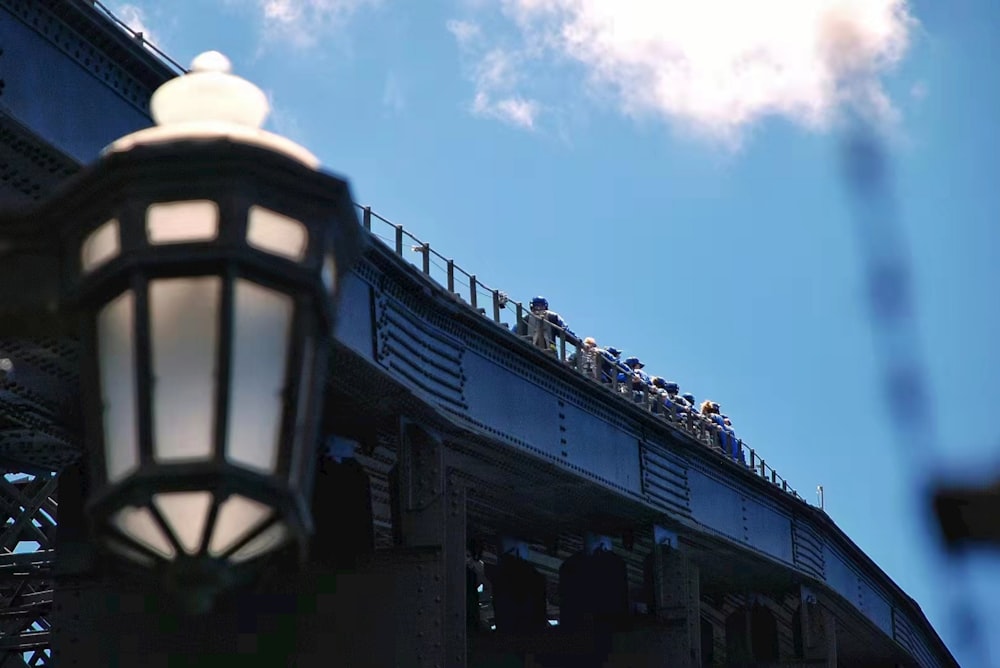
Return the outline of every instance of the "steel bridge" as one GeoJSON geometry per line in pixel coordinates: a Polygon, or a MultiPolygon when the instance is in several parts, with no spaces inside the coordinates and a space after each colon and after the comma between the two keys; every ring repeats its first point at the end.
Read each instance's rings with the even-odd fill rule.
{"type": "MultiPolygon", "coordinates": [[[[808,504],[748,445],[746,461],[716,447],[718,435],[695,418],[662,409],[662,403],[593,380],[566,362],[576,341],[562,333],[555,355],[538,349],[509,331],[523,307],[396,226],[362,207],[361,222],[372,234],[368,253],[344,287],[342,322],[329,371],[327,422],[337,456],[325,458],[313,504],[317,527],[308,565],[275,572],[253,589],[225,601],[210,621],[170,617],[134,576],[111,568],[90,547],[80,503],[84,486],[75,340],[54,334],[0,338],[0,488],[6,522],[0,533],[0,665],[174,665],[169,658],[186,657],[185,665],[217,665],[221,656],[297,658],[295,665],[401,666],[586,665],[638,666],[735,665],[955,666],[956,662],[915,603],[820,510],[808,504]],[[544,628],[522,626],[509,612],[525,587],[540,602],[544,628]],[[612,590],[622,603],[613,615],[599,612],[596,599],[612,590]]],[[[156,87],[180,69],[114,20],[99,3],[76,0],[0,0],[0,197],[13,206],[43,197],[114,138],[150,124],[146,103],[156,87]]],[[[0,315],[35,286],[18,284],[16,263],[0,262],[0,315]]]]}

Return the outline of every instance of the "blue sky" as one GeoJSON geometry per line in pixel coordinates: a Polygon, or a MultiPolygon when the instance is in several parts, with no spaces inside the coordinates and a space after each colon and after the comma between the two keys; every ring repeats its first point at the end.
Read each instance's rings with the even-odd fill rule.
{"type": "MultiPolygon", "coordinates": [[[[677,381],[698,397],[718,400],[742,436],[809,500],[822,483],[828,512],[850,537],[918,601],[963,665],[980,661],[964,645],[947,600],[950,576],[935,567],[918,480],[939,469],[981,472],[984,462],[998,464],[993,407],[999,402],[1000,322],[994,291],[1000,276],[1000,190],[994,185],[1000,153],[1000,88],[995,84],[1000,6],[987,0],[772,0],[768,2],[599,0],[240,0],[169,4],[146,0],[108,5],[184,65],[202,50],[218,49],[272,98],[271,128],[308,146],[328,168],[350,177],[357,200],[410,230],[486,282],[521,300],[544,294],[575,331],[639,356],[649,372],[677,381]],[[877,127],[891,164],[891,187],[912,270],[920,350],[937,430],[931,456],[917,455],[888,419],[865,295],[864,263],[839,161],[848,114],[877,127]]],[[[1000,615],[996,564],[983,559],[971,565],[977,610],[983,619],[1000,615]]]]}

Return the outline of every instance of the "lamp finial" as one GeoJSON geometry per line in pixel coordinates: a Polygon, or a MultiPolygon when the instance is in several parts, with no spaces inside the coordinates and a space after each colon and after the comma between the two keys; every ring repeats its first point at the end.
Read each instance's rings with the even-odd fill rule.
{"type": "Polygon", "coordinates": [[[233,74],[229,58],[217,51],[207,51],[194,58],[189,72],[167,81],[153,93],[150,103],[151,114],[157,126],[133,133],[116,141],[105,149],[105,153],[124,152],[138,145],[201,138],[227,138],[233,141],[261,146],[286,155],[315,169],[320,165],[318,159],[305,148],[286,138],[264,130],[263,125],[270,111],[269,100],[261,89],[249,81],[233,74]]]}

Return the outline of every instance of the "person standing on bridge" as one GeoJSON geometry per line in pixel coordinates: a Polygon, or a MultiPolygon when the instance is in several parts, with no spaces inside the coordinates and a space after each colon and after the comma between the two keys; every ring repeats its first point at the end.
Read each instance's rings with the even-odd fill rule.
{"type": "Polygon", "coordinates": [[[595,380],[600,380],[601,374],[601,362],[604,351],[599,348],[596,341],[593,337],[586,337],[583,342],[581,347],[569,357],[568,362],[571,366],[584,375],[595,380]]]}
{"type": "Polygon", "coordinates": [[[563,333],[572,340],[577,340],[575,336],[568,328],[566,323],[559,314],[549,309],[549,304],[546,298],[542,296],[537,296],[530,301],[530,311],[519,325],[517,333],[524,337],[537,347],[552,353],[556,353],[556,342],[558,334],[563,333]]]}
{"type": "Polygon", "coordinates": [[[637,402],[643,400],[644,394],[651,385],[651,378],[642,370],[645,365],[637,357],[633,356],[626,359],[624,363],[629,371],[620,375],[618,379],[625,383],[625,387],[631,389],[633,398],[637,402]]]}

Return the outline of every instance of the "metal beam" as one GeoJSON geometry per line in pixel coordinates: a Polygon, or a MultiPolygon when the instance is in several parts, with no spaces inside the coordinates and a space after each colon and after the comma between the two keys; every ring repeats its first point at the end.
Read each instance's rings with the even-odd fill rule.
{"type": "Polygon", "coordinates": [[[14,636],[4,637],[0,637],[0,652],[10,651],[23,652],[48,648],[50,632],[47,630],[42,631],[29,631],[14,636]]]}
{"type": "Polygon", "coordinates": [[[700,575],[697,565],[680,550],[672,548],[668,545],[655,545],[653,554],[654,564],[653,574],[654,606],[656,617],[663,629],[663,634],[669,638],[665,643],[666,654],[663,666],[694,667],[702,666],[701,653],[700,575]]]}
{"type": "Polygon", "coordinates": [[[438,593],[434,596],[438,608],[433,612],[440,621],[440,642],[435,644],[441,654],[425,664],[462,668],[467,662],[466,613],[466,489],[459,479],[448,471],[445,456],[446,447],[437,435],[417,424],[404,421],[402,425],[398,461],[399,534],[405,547],[439,547],[442,554],[440,569],[433,581],[438,593]]]}

